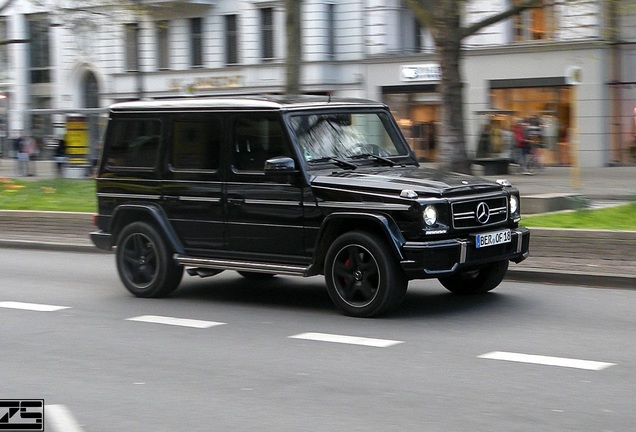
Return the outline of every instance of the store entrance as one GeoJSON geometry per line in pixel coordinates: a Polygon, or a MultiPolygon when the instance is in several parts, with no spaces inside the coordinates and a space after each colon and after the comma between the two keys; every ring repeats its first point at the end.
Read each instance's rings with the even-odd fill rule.
{"type": "Polygon", "coordinates": [[[440,107],[437,93],[384,93],[383,102],[389,106],[410,146],[414,151],[418,160],[425,162],[437,160],[440,107]]]}

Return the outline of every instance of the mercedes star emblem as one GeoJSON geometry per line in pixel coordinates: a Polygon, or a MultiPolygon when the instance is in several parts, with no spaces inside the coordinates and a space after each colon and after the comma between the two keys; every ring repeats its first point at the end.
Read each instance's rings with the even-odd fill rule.
{"type": "Polygon", "coordinates": [[[485,202],[481,202],[477,205],[476,214],[476,219],[480,224],[484,224],[488,222],[490,215],[490,210],[488,206],[485,202]]]}

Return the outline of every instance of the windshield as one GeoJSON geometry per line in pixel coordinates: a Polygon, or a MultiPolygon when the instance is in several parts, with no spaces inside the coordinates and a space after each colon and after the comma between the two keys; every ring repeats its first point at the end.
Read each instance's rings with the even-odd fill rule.
{"type": "Polygon", "coordinates": [[[395,156],[404,156],[409,154],[408,149],[401,141],[387,114],[380,112],[356,113],[339,113],[335,113],[291,115],[291,124],[304,157],[306,161],[324,161],[338,159],[354,159],[367,156],[385,158],[395,156]]]}

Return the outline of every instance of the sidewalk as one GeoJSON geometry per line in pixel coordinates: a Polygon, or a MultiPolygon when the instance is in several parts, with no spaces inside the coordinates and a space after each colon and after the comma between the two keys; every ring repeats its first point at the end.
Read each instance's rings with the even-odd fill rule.
{"type": "MultiPolygon", "coordinates": [[[[511,264],[507,279],[525,281],[563,283],[593,286],[605,286],[623,288],[636,288],[636,234],[606,231],[600,233],[578,232],[571,230],[558,230],[554,231],[534,229],[531,238],[530,258],[517,265],[511,264]]],[[[614,202],[636,201],[636,166],[624,167],[594,168],[583,168],[578,179],[569,167],[549,167],[536,176],[516,175],[489,176],[488,179],[506,178],[521,191],[522,205],[536,195],[559,194],[585,197],[597,204],[604,205],[614,202]]],[[[92,215],[80,213],[0,212],[0,247],[15,247],[86,252],[99,252],[92,244],[88,235],[92,228],[92,215]]],[[[41,179],[57,177],[56,167],[54,161],[37,161],[37,176],[23,179],[41,179]]],[[[0,177],[15,177],[15,160],[0,158],[0,177]]]]}
{"type": "MultiPolygon", "coordinates": [[[[636,165],[632,166],[595,168],[581,168],[579,173],[573,168],[567,167],[547,167],[541,172],[533,176],[518,174],[512,174],[484,177],[493,180],[506,177],[520,191],[522,196],[529,196],[545,194],[563,194],[582,195],[593,201],[636,201],[636,165]]],[[[27,179],[46,179],[58,177],[56,163],[51,160],[35,161],[37,175],[32,177],[18,177],[17,164],[16,159],[0,158],[0,177],[7,177],[27,179]]]]}

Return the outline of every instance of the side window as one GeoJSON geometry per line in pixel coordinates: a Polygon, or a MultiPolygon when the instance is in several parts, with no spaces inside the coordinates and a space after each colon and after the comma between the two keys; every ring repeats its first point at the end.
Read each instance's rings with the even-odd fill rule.
{"type": "Polygon", "coordinates": [[[172,154],[171,165],[176,170],[215,170],[219,168],[220,154],[222,139],[222,125],[219,118],[211,117],[206,119],[196,120],[178,120],[173,123],[172,154]]]}
{"type": "Polygon", "coordinates": [[[234,123],[233,134],[233,164],[235,169],[249,171],[263,171],[266,160],[277,156],[290,156],[291,154],[283,129],[280,119],[275,115],[266,115],[257,113],[238,117],[234,123]]]}
{"type": "Polygon", "coordinates": [[[112,131],[109,137],[108,149],[106,157],[108,165],[115,168],[120,167],[152,168],[155,167],[159,151],[161,132],[161,122],[156,119],[134,119],[128,120],[118,119],[114,119],[109,127],[112,131]]]}

